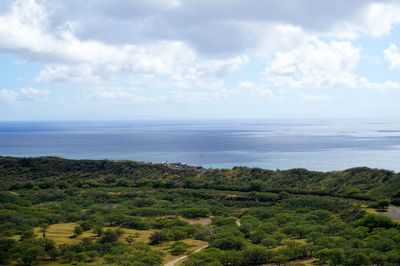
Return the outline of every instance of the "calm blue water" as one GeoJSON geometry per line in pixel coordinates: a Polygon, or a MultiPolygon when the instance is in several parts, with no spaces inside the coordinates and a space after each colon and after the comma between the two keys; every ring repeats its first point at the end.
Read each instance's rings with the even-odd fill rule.
{"type": "Polygon", "coordinates": [[[173,162],[181,162],[208,167],[230,167],[238,165],[255,166],[272,169],[284,169],[300,167],[316,170],[338,170],[358,166],[377,167],[400,171],[400,120],[382,120],[378,121],[358,120],[273,120],[267,121],[259,120],[233,121],[223,120],[204,121],[141,121],[119,122],[0,122],[0,155],[19,156],[38,156],[53,155],[67,158],[110,159],[127,159],[150,162],[168,161],[173,162]]]}

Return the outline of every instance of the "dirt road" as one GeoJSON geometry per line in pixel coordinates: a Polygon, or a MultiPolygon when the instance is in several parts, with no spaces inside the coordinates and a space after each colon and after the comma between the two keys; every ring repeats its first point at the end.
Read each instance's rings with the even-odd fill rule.
{"type": "MultiPolygon", "coordinates": [[[[188,257],[188,255],[184,255],[184,256],[179,257],[176,259],[172,261],[165,264],[163,265],[166,266],[174,266],[178,263],[187,259],[188,257]]],[[[208,243],[207,245],[201,247],[192,252],[192,254],[195,253],[199,252],[204,249],[208,247],[208,243]]]]}

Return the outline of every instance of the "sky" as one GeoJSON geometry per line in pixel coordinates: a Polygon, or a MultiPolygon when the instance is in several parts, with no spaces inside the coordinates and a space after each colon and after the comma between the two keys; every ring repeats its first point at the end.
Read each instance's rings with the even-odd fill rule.
{"type": "Polygon", "coordinates": [[[400,117],[400,1],[340,0],[228,0],[84,0],[0,0],[0,120],[105,120],[223,118],[373,118],[400,117]]]}

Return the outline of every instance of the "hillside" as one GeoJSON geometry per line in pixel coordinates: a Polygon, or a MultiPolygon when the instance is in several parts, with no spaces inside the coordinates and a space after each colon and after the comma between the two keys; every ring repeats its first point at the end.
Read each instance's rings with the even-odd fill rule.
{"type": "Polygon", "coordinates": [[[94,185],[101,186],[102,180],[111,179],[116,179],[120,182],[132,186],[176,187],[183,187],[196,189],[203,188],[211,188],[219,190],[283,192],[298,194],[306,194],[327,195],[360,199],[373,200],[388,198],[395,204],[400,204],[400,174],[392,171],[377,169],[372,169],[364,167],[332,172],[319,172],[302,169],[295,169],[282,171],[278,170],[274,171],[257,168],[237,167],[230,169],[205,169],[178,164],[158,164],[129,161],[94,160],[70,160],[54,157],[25,158],[0,157],[0,180],[1,186],[6,187],[12,183],[16,186],[22,186],[28,181],[42,182],[54,178],[58,180],[86,183],[87,186],[94,185]]]}
{"type": "Polygon", "coordinates": [[[0,265],[123,265],[149,266],[172,265],[179,260],[184,266],[303,265],[398,265],[400,261],[400,226],[396,219],[399,209],[391,205],[386,213],[390,198],[393,204],[399,202],[399,175],[385,170],[359,168],[338,172],[316,172],[299,169],[276,171],[242,167],[230,169],[206,169],[178,164],[153,164],[128,161],[86,160],[68,160],[54,157],[42,158],[19,158],[1,157],[0,165],[0,265]]]}

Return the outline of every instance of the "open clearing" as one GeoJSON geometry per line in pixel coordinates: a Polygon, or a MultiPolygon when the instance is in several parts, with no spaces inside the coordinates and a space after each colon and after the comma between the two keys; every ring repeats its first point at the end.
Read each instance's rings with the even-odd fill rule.
{"type": "MultiPolygon", "coordinates": [[[[50,225],[46,232],[46,238],[53,240],[58,245],[66,244],[67,245],[71,245],[79,243],[85,238],[90,238],[94,240],[99,238],[96,234],[91,231],[86,231],[77,237],[72,237],[74,234],[74,228],[79,224],[75,223],[62,223],[58,224],[54,224],[50,225]]],[[[188,251],[182,255],[174,256],[170,254],[170,246],[176,241],[170,241],[154,246],[154,249],[161,251],[164,255],[163,259],[163,263],[168,263],[181,257],[200,250],[209,244],[205,241],[189,239],[180,240],[188,245],[188,251]]],[[[126,243],[125,237],[129,235],[134,235],[137,242],[148,242],[151,234],[156,230],[152,229],[146,230],[138,230],[123,228],[121,228],[124,232],[119,241],[126,243]]],[[[212,221],[208,218],[202,219],[184,219],[188,222],[194,224],[208,224],[212,221]]],[[[66,265],[57,260],[58,261],[47,261],[43,263],[48,266],[66,265]]],[[[34,231],[38,238],[42,236],[42,234],[38,226],[34,231]]],[[[101,265],[101,262],[97,261],[96,262],[85,264],[86,265],[101,265]]],[[[104,227],[104,229],[117,229],[117,227],[104,227]]]]}
{"type": "MultiPolygon", "coordinates": [[[[96,234],[91,231],[86,231],[77,237],[71,237],[74,236],[74,228],[79,224],[75,223],[62,223],[58,224],[53,224],[49,226],[46,233],[46,237],[54,241],[57,245],[66,244],[70,245],[80,243],[81,240],[85,238],[90,238],[94,240],[98,238],[96,234]]],[[[147,242],[150,236],[155,230],[150,229],[148,230],[136,230],[132,229],[122,228],[124,232],[122,236],[120,237],[120,241],[126,242],[124,238],[128,235],[134,235],[138,237],[135,237],[136,241],[140,241],[147,242]]],[[[40,228],[36,227],[34,230],[37,236],[41,238],[42,234],[40,231],[40,228]]],[[[104,229],[115,229],[118,227],[104,227],[104,229]]]]}

